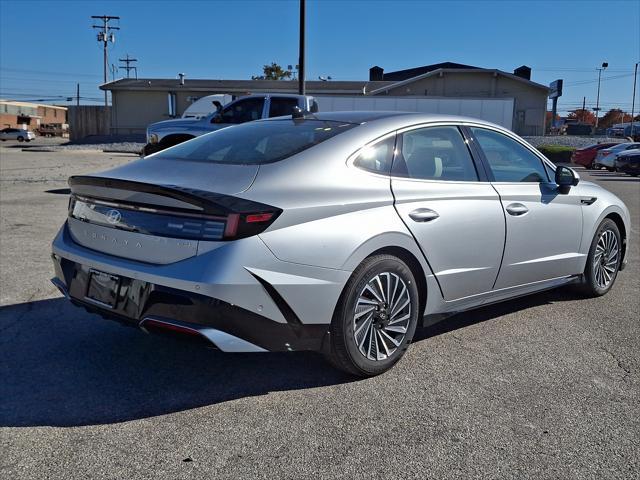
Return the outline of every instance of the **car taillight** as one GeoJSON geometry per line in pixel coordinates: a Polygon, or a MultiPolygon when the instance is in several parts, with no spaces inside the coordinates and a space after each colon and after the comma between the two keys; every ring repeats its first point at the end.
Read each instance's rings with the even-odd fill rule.
{"type": "Polygon", "coordinates": [[[281,210],[273,210],[275,211],[238,214],[228,214],[224,235],[224,240],[230,240],[248,237],[261,233],[269,227],[281,213],[281,210]]]}
{"type": "MultiPolygon", "coordinates": [[[[213,216],[197,213],[172,211],[159,207],[155,208],[135,206],[71,195],[69,203],[69,216],[81,221],[107,227],[150,235],[195,240],[231,240],[243,238],[261,233],[277,218],[281,211],[273,207],[273,211],[262,211],[247,213],[232,213],[213,216]]],[[[267,205],[258,204],[263,208],[267,205]]]]}

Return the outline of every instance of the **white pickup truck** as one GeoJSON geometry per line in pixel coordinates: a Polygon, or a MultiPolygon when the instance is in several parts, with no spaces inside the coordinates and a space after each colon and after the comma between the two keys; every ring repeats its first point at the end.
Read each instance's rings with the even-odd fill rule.
{"type": "Polygon", "coordinates": [[[291,115],[294,107],[298,107],[305,111],[318,112],[318,107],[314,97],[301,95],[287,94],[260,94],[256,93],[236,99],[210,115],[199,118],[184,118],[161,121],[150,125],[147,129],[147,143],[144,148],[143,155],[148,155],[204,134],[232,125],[260,119],[287,115],[291,115]]]}

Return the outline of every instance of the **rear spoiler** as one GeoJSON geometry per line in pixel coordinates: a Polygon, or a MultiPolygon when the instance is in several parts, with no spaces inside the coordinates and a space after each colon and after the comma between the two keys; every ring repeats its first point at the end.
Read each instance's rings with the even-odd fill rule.
{"type": "MultiPolygon", "coordinates": [[[[211,215],[221,215],[253,213],[261,211],[274,212],[274,207],[269,205],[232,196],[174,185],[167,185],[151,184],[127,180],[93,176],[71,176],[68,180],[71,192],[75,194],[74,187],[81,186],[91,186],[104,187],[152,194],[172,198],[199,207],[203,213],[211,215]]],[[[154,207],[156,206],[131,202],[133,206],[154,207]]],[[[92,198],[108,201],[112,199],[91,195],[92,198]]],[[[181,209],[174,209],[178,211],[189,211],[181,209]]]]}

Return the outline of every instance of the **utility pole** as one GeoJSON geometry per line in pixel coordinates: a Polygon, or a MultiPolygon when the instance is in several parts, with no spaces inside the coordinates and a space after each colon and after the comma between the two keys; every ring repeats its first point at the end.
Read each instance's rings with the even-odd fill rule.
{"type": "Polygon", "coordinates": [[[305,12],[306,0],[300,0],[299,43],[299,67],[298,71],[299,95],[305,95],[305,23],[305,12]]]}
{"type": "Polygon", "coordinates": [[[596,115],[594,133],[598,126],[599,116],[599,110],[600,110],[599,106],[600,84],[602,71],[608,67],[608,63],[607,62],[603,62],[601,68],[597,68],[597,69],[599,73],[598,77],[597,98],[596,103],[596,107],[594,110],[596,111],[596,115]]]}
{"type": "MultiPolygon", "coordinates": [[[[114,43],[115,41],[115,37],[114,33],[110,33],[111,30],[118,30],[121,28],[109,25],[110,20],[119,20],[120,16],[112,16],[104,15],[100,16],[91,16],[91,18],[101,20],[103,25],[92,25],[92,28],[97,29],[101,29],[97,36],[98,42],[103,42],[103,78],[105,85],[107,82],[108,58],[108,53],[107,51],[109,42],[114,43]]],[[[105,107],[108,107],[107,91],[105,89],[104,95],[105,107]]]]}
{"type": "Polygon", "coordinates": [[[137,80],[137,68],[134,66],[130,66],[130,63],[133,63],[138,61],[137,59],[133,58],[129,58],[128,52],[125,59],[119,59],[120,62],[124,62],[126,66],[121,66],[117,67],[126,70],[127,74],[127,78],[130,78],[130,70],[134,70],[135,72],[136,77],[135,77],[137,80]]]}
{"type": "Polygon", "coordinates": [[[76,94],[76,106],[79,106],[80,102],[80,85],[81,84],[77,83],[76,94]]]}
{"type": "Polygon", "coordinates": [[[630,136],[634,139],[635,139],[634,132],[634,122],[635,106],[636,88],[637,78],[637,74],[639,62],[635,62],[634,75],[633,94],[632,101],[631,124],[630,136]]]}
{"type": "Polygon", "coordinates": [[[586,96],[583,96],[583,102],[581,114],[581,120],[584,124],[585,116],[586,100],[586,96]]]}

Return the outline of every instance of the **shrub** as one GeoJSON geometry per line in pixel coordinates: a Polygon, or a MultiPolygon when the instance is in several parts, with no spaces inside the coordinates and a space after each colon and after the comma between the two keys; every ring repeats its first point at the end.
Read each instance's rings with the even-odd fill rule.
{"type": "Polygon", "coordinates": [[[554,163],[570,163],[572,154],[575,150],[574,147],[563,146],[559,145],[542,145],[536,148],[545,156],[554,163]]]}

